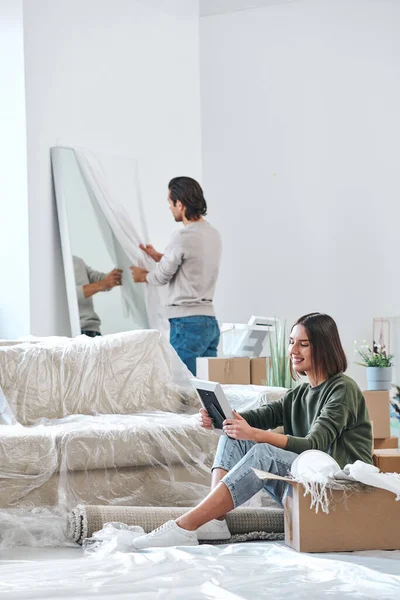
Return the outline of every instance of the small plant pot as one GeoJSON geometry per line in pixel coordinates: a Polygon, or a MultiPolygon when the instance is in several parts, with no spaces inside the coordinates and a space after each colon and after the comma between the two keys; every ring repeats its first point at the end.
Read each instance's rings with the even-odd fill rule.
{"type": "Polygon", "coordinates": [[[366,367],[367,373],[368,390],[374,391],[383,390],[390,390],[392,383],[392,367],[366,367]]]}

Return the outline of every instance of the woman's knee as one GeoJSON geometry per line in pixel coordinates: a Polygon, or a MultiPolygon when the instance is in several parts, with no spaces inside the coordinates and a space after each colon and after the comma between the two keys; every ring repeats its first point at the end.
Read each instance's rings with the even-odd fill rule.
{"type": "Polygon", "coordinates": [[[245,461],[253,467],[263,470],[269,471],[275,459],[275,452],[276,448],[268,443],[259,443],[254,446],[247,452],[245,461]]]}
{"type": "Polygon", "coordinates": [[[250,449],[246,456],[249,459],[247,463],[254,467],[268,472],[272,472],[278,475],[286,476],[289,471],[292,464],[297,455],[279,448],[267,443],[261,443],[250,449]]]}
{"type": "Polygon", "coordinates": [[[247,455],[252,456],[255,458],[263,458],[274,455],[273,454],[274,448],[275,447],[267,443],[259,443],[255,445],[248,451],[247,455]]]}
{"type": "Polygon", "coordinates": [[[218,441],[218,445],[217,452],[227,452],[231,453],[235,452],[244,456],[247,450],[243,448],[243,442],[229,437],[226,435],[222,435],[218,441]]]}
{"type": "Polygon", "coordinates": [[[214,462],[212,469],[219,467],[223,468],[228,471],[232,469],[247,453],[250,447],[249,442],[245,442],[240,440],[236,440],[225,435],[223,435],[219,440],[214,462]]]}

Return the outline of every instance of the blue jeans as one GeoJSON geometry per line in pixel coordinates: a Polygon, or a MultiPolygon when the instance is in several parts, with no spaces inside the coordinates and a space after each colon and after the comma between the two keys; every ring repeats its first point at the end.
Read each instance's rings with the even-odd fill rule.
{"type": "Polygon", "coordinates": [[[223,477],[222,482],[227,486],[231,494],[235,508],[241,505],[263,489],[276,501],[281,505],[284,494],[289,484],[278,480],[261,481],[251,469],[254,468],[281,476],[287,476],[291,465],[298,454],[281,449],[266,443],[257,443],[250,441],[235,440],[223,434],[219,441],[214,463],[212,468],[221,468],[229,472],[223,477]]]}
{"type": "Polygon", "coordinates": [[[196,376],[196,357],[216,357],[220,336],[220,331],[216,318],[211,316],[190,316],[188,317],[174,318],[170,319],[170,342],[183,362],[184,362],[193,375],[196,376]]]}

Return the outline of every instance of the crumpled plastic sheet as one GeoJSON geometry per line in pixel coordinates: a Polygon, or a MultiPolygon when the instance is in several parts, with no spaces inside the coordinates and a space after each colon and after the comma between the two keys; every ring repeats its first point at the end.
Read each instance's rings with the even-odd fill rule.
{"type": "Polygon", "coordinates": [[[76,558],[53,560],[1,562],[0,594],[10,600],[65,598],[71,600],[124,598],[146,600],[248,600],[285,598],[308,599],[328,598],[335,600],[346,598],[398,600],[400,592],[400,552],[362,552],[351,554],[319,555],[299,554],[281,544],[271,543],[248,543],[226,546],[203,546],[154,549],[139,553],[120,553],[100,559],[93,556],[84,558],[78,549],[76,558]]]}
{"type": "Polygon", "coordinates": [[[89,556],[96,554],[98,558],[103,558],[115,552],[130,552],[132,549],[132,541],[137,538],[145,534],[145,530],[140,526],[129,526],[123,523],[115,522],[110,522],[105,524],[101,530],[94,532],[93,537],[84,539],[82,546],[85,554],[89,556]]]}
{"type": "Polygon", "coordinates": [[[271,402],[279,400],[285,393],[288,389],[281,387],[274,387],[251,385],[231,385],[225,384],[223,387],[224,392],[229,399],[230,406],[235,410],[242,411],[252,410],[271,402]]]}
{"type": "Polygon", "coordinates": [[[18,422],[25,426],[31,426],[72,415],[129,414],[151,410],[174,412],[187,412],[198,407],[197,399],[190,381],[190,374],[164,336],[155,330],[138,330],[90,338],[84,335],[74,338],[53,337],[33,339],[17,344],[13,342],[0,344],[0,385],[18,422]]]}
{"type": "Polygon", "coordinates": [[[7,550],[16,546],[33,547],[57,547],[66,546],[75,547],[78,545],[70,540],[68,528],[69,524],[68,517],[65,510],[61,508],[49,508],[37,507],[30,510],[18,509],[10,509],[0,510],[0,550],[7,550]]]}
{"type": "MultiPolygon", "coordinates": [[[[154,330],[141,330],[92,338],[81,336],[77,338],[29,338],[23,341],[0,341],[0,388],[4,392],[0,399],[0,509],[19,509],[20,513],[9,513],[6,519],[23,522],[23,516],[36,507],[56,507],[59,514],[64,514],[79,504],[105,504],[143,506],[193,506],[204,498],[209,491],[210,469],[218,442],[219,434],[201,429],[197,413],[201,405],[191,382],[192,376],[163,335],[154,330]]],[[[242,411],[248,407],[249,393],[227,385],[227,395],[239,409],[241,396],[243,401],[242,411]]],[[[269,388],[252,389],[252,403],[264,402],[269,388]]],[[[0,529],[0,544],[10,545],[10,539],[5,542],[0,529]]]]}

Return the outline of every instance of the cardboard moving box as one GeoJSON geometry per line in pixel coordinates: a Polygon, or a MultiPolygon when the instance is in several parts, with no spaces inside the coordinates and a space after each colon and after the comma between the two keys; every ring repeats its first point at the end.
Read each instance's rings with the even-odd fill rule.
{"type": "Polygon", "coordinates": [[[328,514],[321,512],[316,513],[315,508],[310,509],[311,495],[304,496],[304,489],[302,485],[288,478],[282,477],[254,469],[258,477],[263,480],[276,479],[288,482],[290,486],[284,504],[285,541],[287,545],[300,552],[333,552],[367,550],[389,550],[400,549],[400,502],[396,502],[396,495],[388,491],[369,487],[367,491],[354,492],[346,498],[341,490],[332,490],[331,507],[328,514]]]}
{"type": "Polygon", "coordinates": [[[199,379],[217,382],[223,384],[250,384],[250,359],[247,357],[221,358],[212,358],[205,357],[196,359],[197,375],[199,379]]]}
{"type": "Polygon", "coordinates": [[[392,436],[388,438],[378,439],[374,438],[373,443],[373,447],[375,450],[386,449],[398,449],[399,445],[399,438],[396,436],[392,436]]]}
{"type": "Polygon", "coordinates": [[[373,421],[373,434],[375,438],[381,439],[390,437],[390,391],[362,391],[366,402],[370,420],[373,421]]]}
{"type": "Polygon", "coordinates": [[[259,357],[257,358],[250,358],[250,378],[251,384],[256,385],[261,385],[265,387],[267,379],[267,357],[259,357]]]}
{"type": "Polygon", "coordinates": [[[390,473],[400,473],[400,450],[396,449],[382,449],[380,450],[374,450],[373,455],[374,464],[383,472],[390,473]]]}

